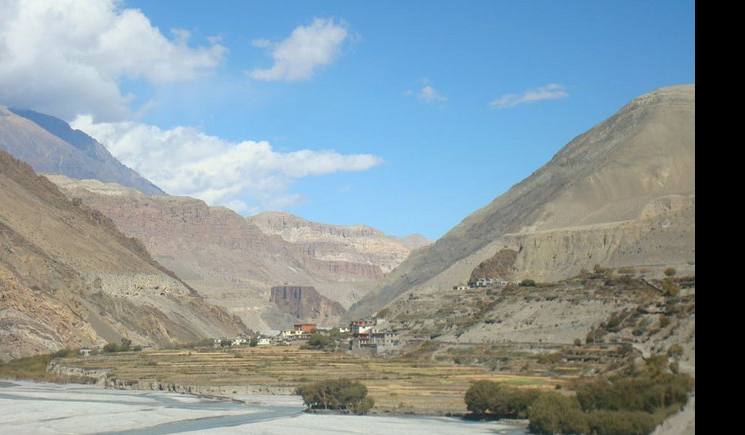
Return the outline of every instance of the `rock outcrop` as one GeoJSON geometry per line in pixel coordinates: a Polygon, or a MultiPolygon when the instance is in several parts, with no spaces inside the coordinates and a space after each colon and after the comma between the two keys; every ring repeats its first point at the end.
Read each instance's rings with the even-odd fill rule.
{"type": "Polygon", "coordinates": [[[330,321],[337,321],[345,312],[344,308],[337,302],[331,300],[319,294],[314,287],[306,286],[272,286],[270,299],[279,309],[283,313],[291,315],[294,322],[307,322],[325,325],[330,321]]]}

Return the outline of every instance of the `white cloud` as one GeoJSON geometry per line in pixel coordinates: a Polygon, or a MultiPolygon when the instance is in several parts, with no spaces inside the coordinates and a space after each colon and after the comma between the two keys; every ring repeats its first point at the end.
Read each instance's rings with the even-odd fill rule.
{"type": "Polygon", "coordinates": [[[443,96],[430,85],[424,85],[420,90],[417,95],[419,99],[428,103],[443,102],[447,100],[447,98],[443,96]]]}
{"type": "Polygon", "coordinates": [[[436,103],[444,103],[448,98],[444,96],[432,86],[430,80],[425,78],[421,80],[422,86],[418,91],[406,90],[403,95],[410,96],[416,96],[420,100],[424,102],[429,104],[436,103]]]}
{"type": "Polygon", "coordinates": [[[221,61],[227,49],[213,39],[209,46],[195,47],[188,46],[189,32],[182,29],[172,29],[172,38],[165,37],[140,10],[122,8],[117,0],[88,1],[84,0],[0,0],[0,100],[2,104],[31,108],[70,120],[80,113],[93,113],[98,119],[113,120],[130,116],[129,105],[134,96],[123,94],[119,86],[122,79],[132,79],[158,83],[191,80],[206,71],[213,70],[221,61]]]}
{"type": "Polygon", "coordinates": [[[206,134],[192,127],[178,127],[168,130],[163,130],[156,126],[132,122],[94,123],[90,116],[78,116],[71,127],[84,131],[104,144],[116,158],[134,169],[170,194],[191,196],[204,200],[209,204],[228,206],[240,212],[284,208],[303,201],[303,196],[287,191],[293,180],[309,176],[316,176],[340,172],[365,171],[383,162],[381,158],[370,154],[358,154],[346,155],[331,151],[302,150],[290,152],[280,152],[273,150],[269,142],[248,140],[236,143],[206,134]],[[249,206],[247,199],[254,204],[249,206]]]}
{"type": "Polygon", "coordinates": [[[255,47],[265,47],[269,49],[274,62],[273,67],[266,69],[255,69],[248,72],[250,77],[257,80],[276,81],[296,81],[309,79],[319,67],[330,64],[336,57],[348,33],[343,25],[334,23],[333,19],[325,19],[317,18],[308,26],[300,26],[294,29],[288,38],[276,43],[263,39],[256,39],[251,42],[255,47]]]}
{"type": "Polygon", "coordinates": [[[521,95],[513,94],[506,94],[490,102],[490,106],[497,108],[507,108],[516,106],[520,104],[544,100],[552,100],[566,97],[569,95],[563,86],[558,84],[549,84],[538,88],[525,91],[521,95]]]}

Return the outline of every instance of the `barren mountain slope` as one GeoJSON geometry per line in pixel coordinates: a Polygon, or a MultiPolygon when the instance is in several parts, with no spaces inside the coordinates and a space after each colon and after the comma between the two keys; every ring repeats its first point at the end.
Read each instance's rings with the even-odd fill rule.
{"type": "Polygon", "coordinates": [[[402,239],[386,235],[377,229],[362,225],[347,226],[341,225],[332,225],[308,221],[288,213],[280,212],[266,212],[247,218],[266,233],[280,236],[286,241],[300,246],[317,259],[327,261],[339,261],[377,266],[383,274],[388,273],[406,259],[411,251],[428,244],[427,240],[420,236],[412,236],[402,239]]]}
{"type": "Polygon", "coordinates": [[[444,290],[467,280],[478,265],[506,247],[519,250],[515,276],[519,278],[536,274],[545,279],[558,279],[574,275],[582,268],[591,268],[595,264],[615,266],[646,265],[659,268],[668,264],[689,270],[694,262],[695,146],[694,131],[695,101],[693,84],[663,88],[635,99],[610,118],[570,142],[543,167],[483,208],[475,212],[435,243],[416,252],[390,274],[378,290],[370,293],[350,310],[351,318],[368,315],[412,289],[426,291],[444,290]],[[570,256],[572,261],[564,261],[564,256],[570,256]]]}
{"type": "Polygon", "coordinates": [[[172,273],[152,259],[139,241],[124,236],[104,214],[68,199],[44,177],[36,175],[29,166],[0,150],[0,324],[0,358],[4,359],[52,351],[62,347],[101,344],[127,337],[139,344],[162,344],[174,341],[191,341],[207,337],[236,334],[247,330],[241,322],[224,311],[204,302],[201,296],[172,273]]]}
{"type": "Polygon", "coordinates": [[[114,158],[105,147],[81,131],[71,129],[68,124],[57,118],[28,110],[8,109],[0,106],[0,149],[29,164],[38,172],[60,174],[79,179],[95,179],[118,183],[151,194],[164,194],[159,188],[114,158]]]}
{"type": "MultiPolygon", "coordinates": [[[[319,293],[347,307],[362,296],[383,275],[377,264],[352,262],[343,257],[319,258],[306,246],[290,243],[275,235],[267,235],[249,220],[226,208],[208,206],[202,201],[184,197],[162,196],[148,196],[112,183],[104,183],[94,180],[73,180],[66,177],[50,175],[49,179],[61,186],[70,198],[77,198],[111,218],[125,234],[140,239],[157,259],[171,269],[212,302],[241,317],[250,328],[261,330],[279,329],[293,322],[280,313],[270,301],[270,287],[287,284],[315,287],[319,293]]],[[[334,315],[293,320],[335,322],[334,315]]],[[[319,312],[320,307],[307,307],[301,312],[310,313],[319,312]]]]}

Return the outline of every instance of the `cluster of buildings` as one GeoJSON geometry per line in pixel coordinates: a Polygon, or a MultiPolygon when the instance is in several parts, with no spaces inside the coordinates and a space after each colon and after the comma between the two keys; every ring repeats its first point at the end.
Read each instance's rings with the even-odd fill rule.
{"type": "Polygon", "coordinates": [[[350,331],[351,337],[349,341],[349,349],[353,351],[355,350],[368,349],[377,354],[383,354],[397,351],[401,345],[401,341],[396,333],[382,330],[386,323],[386,319],[376,319],[368,320],[357,320],[350,323],[350,331]]]}
{"type": "MultiPolygon", "coordinates": [[[[359,320],[350,322],[349,327],[334,328],[349,338],[349,351],[366,350],[378,355],[398,351],[401,345],[401,341],[396,333],[382,330],[387,323],[385,319],[374,319],[370,320],[359,320]]],[[[328,332],[332,328],[324,328],[312,323],[298,323],[293,325],[292,329],[283,330],[273,337],[258,336],[254,337],[243,336],[232,338],[219,338],[214,340],[215,347],[242,346],[250,345],[254,346],[275,345],[288,345],[295,341],[309,339],[312,334],[320,332],[328,332]]]]}
{"type": "Polygon", "coordinates": [[[479,278],[478,280],[470,282],[467,285],[461,284],[453,287],[453,290],[466,290],[478,288],[484,288],[503,287],[507,286],[511,282],[492,278],[479,278]]]}
{"type": "Polygon", "coordinates": [[[281,331],[276,338],[284,344],[284,342],[290,342],[298,340],[307,339],[311,336],[310,335],[320,330],[316,324],[310,323],[299,323],[293,325],[293,329],[285,330],[281,331]]]}
{"type": "Polygon", "coordinates": [[[272,344],[271,339],[267,337],[261,336],[251,337],[242,335],[237,337],[231,338],[214,338],[214,347],[227,347],[246,346],[251,345],[254,341],[253,345],[264,346],[272,344]]]}

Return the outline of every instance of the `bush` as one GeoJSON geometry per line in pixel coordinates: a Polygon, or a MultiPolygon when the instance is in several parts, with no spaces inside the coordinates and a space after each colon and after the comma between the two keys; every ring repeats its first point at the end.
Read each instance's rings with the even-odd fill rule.
{"type": "Polygon", "coordinates": [[[652,432],[657,424],[656,420],[652,414],[638,411],[594,411],[586,414],[586,419],[591,433],[595,435],[646,435],[652,432]]]}
{"type": "Polygon", "coordinates": [[[674,344],[668,349],[667,354],[669,356],[679,358],[683,353],[683,349],[681,345],[679,344],[674,344]]]}
{"type": "Polygon", "coordinates": [[[692,380],[689,376],[681,374],[658,373],[654,375],[646,373],[643,375],[629,378],[618,376],[607,379],[600,380],[584,385],[577,390],[577,399],[585,411],[603,410],[616,411],[643,411],[652,413],[661,408],[667,408],[677,403],[681,405],[687,403],[688,393],[692,387],[692,380]]]}
{"type": "Polygon", "coordinates": [[[677,272],[675,268],[670,267],[664,270],[664,274],[668,277],[672,277],[672,276],[676,275],[677,272]]]}
{"type": "Polygon", "coordinates": [[[108,353],[119,352],[126,352],[132,350],[139,351],[143,348],[140,346],[131,347],[132,340],[126,338],[122,338],[121,344],[112,343],[108,343],[103,347],[103,351],[108,353]]]}
{"type": "Polygon", "coordinates": [[[320,349],[335,348],[335,340],[328,336],[316,333],[310,336],[307,346],[314,349],[320,349]]]}
{"type": "Polygon", "coordinates": [[[665,278],[662,283],[662,288],[666,296],[677,296],[680,291],[679,285],[669,278],[665,278]]]}
{"type": "Polygon", "coordinates": [[[524,279],[526,280],[523,280],[518,284],[522,287],[534,287],[536,286],[536,282],[534,280],[530,279],[524,279]]]}
{"type": "Polygon", "coordinates": [[[312,409],[330,409],[358,414],[366,414],[374,405],[373,399],[367,397],[367,389],[362,383],[343,378],[338,379],[322,381],[307,385],[298,387],[296,393],[302,396],[305,405],[312,409]]]}
{"type": "Polygon", "coordinates": [[[496,382],[490,381],[477,381],[470,386],[465,395],[464,399],[468,410],[477,416],[499,418],[526,418],[529,409],[532,404],[538,397],[539,393],[533,390],[522,390],[514,388],[505,387],[496,382]]]}
{"type": "Polygon", "coordinates": [[[74,356],[76,353],[75,351],[68,348],[64,348],[52,354],[53,358],[62,358],[70,356],[74,356]]]}
{"type": "Polygon", "coordinates": [[[586,417],[580,408],[579,404],[575,398],[567,397],[555,392],[548,392],[540,395],[531,406],[528,415],[530,420],[529,427],[531,432],[539,434],[553,434],[557,433],[570,434],[580,434],[589,433],[589,425],[586,417]]]}

